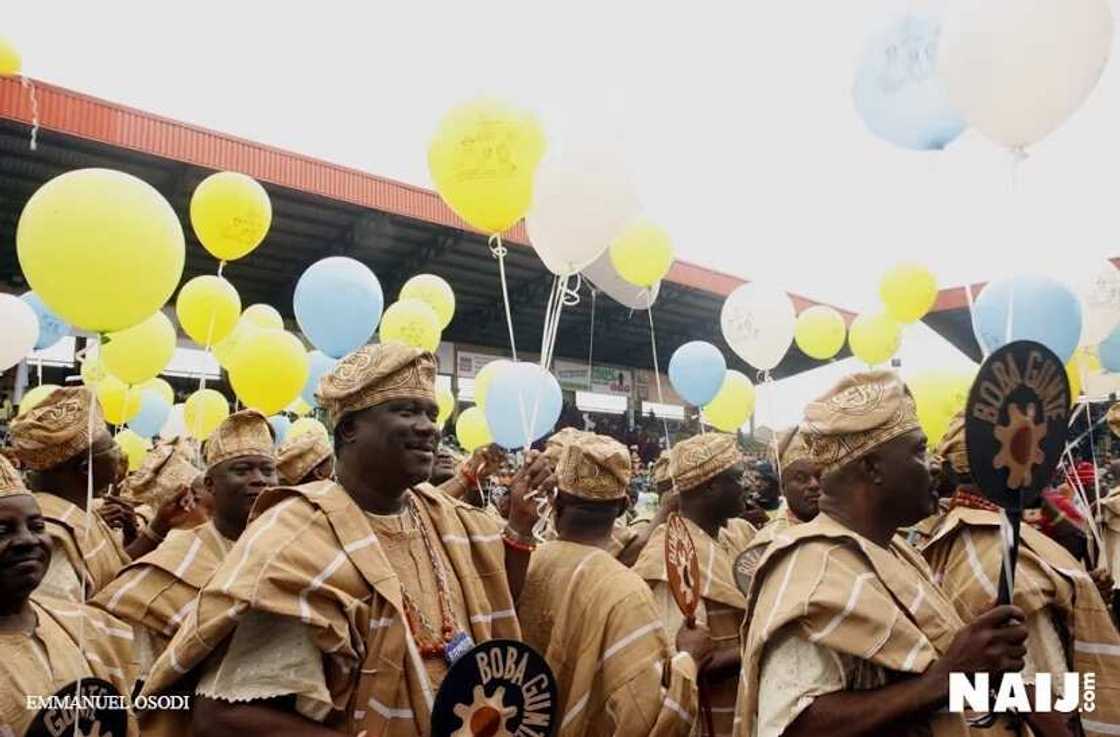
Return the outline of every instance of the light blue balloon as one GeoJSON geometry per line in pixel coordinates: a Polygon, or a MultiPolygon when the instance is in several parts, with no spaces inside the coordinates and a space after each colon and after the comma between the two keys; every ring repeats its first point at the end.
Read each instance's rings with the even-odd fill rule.
{"type": "Polygon", "coordinates": [[[535,364],[524,362],[510,362],[496,370],[487,399],[485,412],[492,436],[498,444],[508,449],[522,448],[552,432],[560,416],[562,405],[561,389],[555,377],[535,364]]]}
{"type": "Polygon", "coordinates": [[[141,437],[150,438],[157,434],[165,425],[170,415],[171,407],[160,394],[154,391],[147,390],[142,393],[140,412],[128,422],[128,427],[141,437]]]}
{"type": "Polygon", "coordinates": [[[290,419],[283,415],[275,415],[268,418],[270,424],[275,434],[275,445],[278,446],[285,441],[290,430],[292,423],[290,419]]]}
{"type": "Polygon", "coordinates": [[[38,319],[39,327],[39,336],[34,348],[38,350],[43,350],[54,345],[64,337],[72,333],[72,327],[52,312],[38,295],[31,290],[22,295],[21,299],[33,309],[38,319]]]}
{"type": "Polygon", "coordinates": [[[315,394],[318,390],[319,381],[322,376],[334,368],[339,360],[326,355],[322,351],[316,350],[309,353],[309,372],[307,381],[301,393],[303,400],[313,408],[318,406],[315,394]]]}
{"type": "Polygon", "coordinates": [[[681,346],[674,352],[670,360],[668,371],[670,382],[676,392],[687,402],[695,406],[702,407],[711,401],[720,390],[727,370],[725,358],[716,346],[704,341],[692,341],[681,346]]]}
{"type": "Polygon", "coordinates": [[[340,358],[367,343],[376,330],[382,315],[384,301],[382,289],[378,279],[369,268],[357,260],[346,257],[328,257],[313,264],[301,275],[294,293],[294,312],[301,331],[315,347],[332,358],[340,358]]]}
{"type": "Polygon", "coordinates": [[[1082,325],[1081,305],[1079,299],[1067,286],[1052,278],[1040,275],[1018,275],[997,280],[987,285],[974,303],[976,338],[989,354],[1013,340],[1030,340],[1038,342],[1050,349],[1063,363],[1068,362],[1078,347],[1082,325]]]}
{"type": "Polygon", "coordinates": [[[944,84],[936,73],[938,46],[941,33],[941,19],[926,15],[912,14],[902,18],[869,40],[857,71],[853,92],[855,107],[869,129],[876,135],[903,148],[918,150],[940,150],[957,138],[966,128],[966,122],[952,107],[944,84]]]}
{"type": "Polygon", "coordinates": [[[1109,372],[1115,373],[1120,372],[1120,327],[1117,327],[1106,339],[1099,344],[1098,349],[1099,357],[1102,367],[1109,372]]]}

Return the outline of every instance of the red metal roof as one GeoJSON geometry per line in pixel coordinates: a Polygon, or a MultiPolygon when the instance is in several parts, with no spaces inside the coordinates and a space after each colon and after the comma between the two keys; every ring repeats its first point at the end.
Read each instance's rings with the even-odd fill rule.
{"type": "MultiPolygon", "coordinates": [[[[454,214],[433,191],[284,150],[177,121],[42,82],[32,81],[38,102],[39,122],[41,128],[215,170],[241,171],[261,181],[429,223],[464,230],[474,230],[454,214]]],[[[725,297],[747,280],[678,259],[667,276],[670,281],[725,297]]],[[[30,95],[18,79],[0,77],[0,116],[29,124],[33,123],[30,95]]],[[[529,241],[522,222],[506,235],[507,241],[528,247],[529,241]]],[[[790,294],[798,311],[818,303],[801,296],[790,294]]],[[[841,310],[849,323],[854,314],[841,310]]]]}

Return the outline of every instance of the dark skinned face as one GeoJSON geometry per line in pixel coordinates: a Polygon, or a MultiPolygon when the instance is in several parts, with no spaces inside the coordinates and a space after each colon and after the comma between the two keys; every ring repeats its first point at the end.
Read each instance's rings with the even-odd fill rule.
{"type": "Polygon", "coordinates": [[[820,466],[807,460],[796,460],[786,469],[782,476],[783,492],[790,510],[800,521],[807,522],[813,520],[819,512],[819,503],[821,491],[821,471],[820,466]]]}
{"type": "Polygon", "coordinates": [[[358,464],[358,469],[364,474],[376,475],[386,487],[403,492],[414,485],[427,481],[431,477],[440,435],[436,423],[439,407],[434,401],[423,399],[397,399],[346,416],[340,435],[349,447],[345,462],[358,464]]]}
{"type": "Polygon", "coordinates": [[[932,491],[932,480],[927,453],[927,442],[925,434],[920,430],[913,430],[881,446],[876,452],[878,471],[884,496],[883,503],[888,505],[902,527],[914,524],[936,512],[936,498],[932,491]]]}
{"type": "Polygon", "coordinates": [[[745,503],[741,481],[746,468],[741,464],[736,465],[716,476],[710,483],[709,490],[705,492],[706,500],[706,505],[712,518],[721,520],[721,522],[740,516],[745,511],[745,503]]]}
{"type": "Polygon", "coordinates": [[[430,482],[434,485],[439,485],[451,479],[455,474],[457,467],[457,462],[455,456],[449,451],[441,447],[436,456],[431,476],[430,482]]]}
{"type": "Polygon", "coordinates": [[[7,611],[12,604],[21,607],[26,599],[40,584],[47,571],[51,554],[51,545],[38,504],[31,495],[18,495],[0,498],[0,608],[7,611]]]}
{"type": "Polygon", "coordinates": [[[214,514],[218,527],[225,535],[234,532],[239,535],[246,525],[254,502],[263,491],[278,484],[275,459],[263,456],[244,456],[234,458],[218,464],[208,471],[205,478],[206,487],[213,494],[214,514]]]}

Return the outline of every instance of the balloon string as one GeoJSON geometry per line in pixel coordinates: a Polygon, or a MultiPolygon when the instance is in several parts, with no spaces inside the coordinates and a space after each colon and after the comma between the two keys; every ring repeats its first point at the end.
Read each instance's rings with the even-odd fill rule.
{"type": "Polygon", "coordinates": [[[981,334],[977,329],[974,301],[971,284],[965,284],[965,292],[969,315],[970,323],[974,336],[981,351],[982,358],[987,358],[989,351],[981,334]]]}
{"type": "Polygon", "coordinates": [[[596,308],[597,290],[592,286],[591,291],[592,303],[591,308],[590,331],[588,359],[587,385],[589,390],[592,382],[593,366],[593,354],[595,331],[595,322],[596,308]]]}
{"type": "Polygon", "coordinates": [[[41,355],[37,359],[37,381],[39,387],[43,384],[43,360],[41,355]]]}
{"type": "Polygon", "coordinates": [[[509,335],[512,358],[516,363],[517,359],[517,352],[508,291],[504,260],[507,250],[503,245],[500,233],[496,233],[489,238],[491,253],[498,259],[501,288],[509,335]]]}
{"type": "Polygon", "coordinates": [[[1096,529],[1096,536],[1099,549],[1099,557],[1098,562],[1102,559],[1106,561],[1111,560],[1108,556],[1106,543],[1099,526],[1100,518],[1100,484],[1094,435],[1091,430],[1093,423],[1090,404],[1087,398],[1084,403],[1086,410],[1088,427],[1090,427],[1089,440],[1094,471],[1095,504],[1087,505],[1089,509],[1090,526],[1096,529]]]}
{"type": "MultiPolygon", "coordinates": [[[[1084,487],[1076,471],[1076,465],[1069,445],[1065,448],[1066,477],[1068,482],[1086,511],[1087,523],[1090,532],[1090,536],[1103,557],[1105,548],[1103,537],[1093,513],[1093,507],[1089,503],[1084,487]]],[[[1096,489],[1099,495],[1099,481],[1096,489]]]]}
{"type": "MultiPolygon", "coordinates": [[[[662,385],[660,379],[660,372],[655,333],[654,323],[652,315],[652,303],[646,312],[649,320],[652,354],[654,369],[654,375],[659,405],[660,403],[664,409],[665,403],[662,385]]],[[[671,442],[668,431],[667,420],[662,416],[662,422],[666,448],[666,452],[671,450],[671,442]]],[[[675,486],[675,478],[673,481],[675,486]]]]}
{"type": "MultiPolygon", "coordinates": [[[[771,422],[775,424],[773,418],[776,414],[774,406],[776,399],[776,383],[773,379],[769,371],[760,371],[760,376],[766,395],[767,415],[771,422]]],[[[775,461],[776,476],[779,484],[779,490],[782,490],[782,476],[780,452],[777,432],[772,431],[771,436],[771,446],[775,461]]]]}
{"type": "Polygon", "coordinates": [[[31,151],[37,151],[37,137],[40,126],[39,121],[39,112],[37,96],[34,84],[25,76],[21,76],[21,85],[28,91],[32,113],[32,124],[30,134],[29,147],[31,151]]]}
{"type": "MultiPolygon", "coordinates": [[[[85,603],[88,597],[89,569],[85,556],[91,547],[90,537],[92,525],[90,515],[96,514],[93,508],[94,491],[93,484],[93,443],[95,428],[95,412],[94,403],[99,400],[94,396],[91,400],[87,417],[87,482],[84,524],[81,547],[82,569],[79,573],[80,577],[81,603],[85,603]]],[[[86,653],[85,626],[85,616],[79,620],[79,650],[86,653]]],[[[78,737],[78,705],[76,702],[74,716],[74,737],[78,737]]],[[[103,336],[99,332],[97,336],[98,354],[100,355],[103,336]]],[[[82,677],[78,676],[76,693],[80,695],[82,677]]]]}

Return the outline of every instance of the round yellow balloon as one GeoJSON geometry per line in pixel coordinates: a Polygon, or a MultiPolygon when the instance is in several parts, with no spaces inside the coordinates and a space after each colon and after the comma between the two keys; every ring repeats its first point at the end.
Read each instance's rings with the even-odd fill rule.
{"type": "Polygon", "coordinates": [[[243,313],[241,319],[255,327],[263,329],[281,330],[284,329],[284,323],[281,314],[273,306],[258,303],[250,306],[243,313]]]}
{"type": "Polygon", "coordinates": [[[193,193],[190,204],[190,219],[198,239],[209,252],[221,261],[230,261],[241,258],[253,250],[262,242],[270,227],[272,216],[271,202],[265,189],[253,178],[240,173],[227,171],[213,174],[202,181],[193,193]]]}
{"type": "Polygon", "coordinates": [[[28,391],[22,398],[19,404],[17,415],[21,416],[33,409],[52,393],[62,387],[52,384],[42,384],[28,391]]]}
{"type": "Polygon", "coordinates": [[[703,416],[707,423],[724,432],[734,432],[741,428],[755,410],[756,398],[755,388],[747,376],[738,371],[728,369],[718,394],[703,409],[703,416]]]}
{"type": "Polygon", "coordinates": [[[133,327],[106,335],[102,343],[100,358],[108,372],[129,384],[139,384],[155,377],[167,366],[174,354],[176,346],[176,332],[174,326],[162,311],[158,311],[147,319],[133,327]]]}
{"type": "Polygon", "coordinates": [[[1071,406],[1076,405],[1080,397],[1083,386],[1083,380],[1082,376],[1083,372],[1087,373],[1079,356],[1075,355],[1066,365],[1066,371],[1069,382],[1070,390],[1071,406]]]}
{"type": "Polygon", "coordinates": [[[231,333],[226,338],[212,346],[212,352],[222,367],[228,370],[235,361],[241,349],[254,337],[264,331],[253,323],[242,318],[231,333]]]}
{"type": "Polygon", "coordinates": [[[189,337],[204,348],[209,348],[227,337],[235,328],[241,315],[241,300],[236,288],[224,278],[212,275],[194,277],[181,287],[176,303],[176,312],[180,325],[189,337]]]}
{"type": "Polygon", "coordinates": [[[184,405],[184,416],[187,432],[193,437],[201,441],[206,440],[222,421],[230,415],[229,403],[223,395],[214,389],[200,389],[189,396],[184,405]]]}
{"type": "Polygon", "coordinates": [[[489,391],[493,378],[500,368],[510,362],[504,359],[499,359],[486,364],[475,376],[473,388],[473,400],[476,406],[485,410],[489,391]]]}
{"type": "Polygon", "coordinates": [[[30,198],[21,215],[16,236],[19,263],[30,286],[60,318],[81,329],[99,333],[124,330],[148,318],[168,301],[182,277],[185,254],[184,234],[173,208],[154,187],[131,175],[107,169],[83,169],[65,173],[47,182],[30,198]]]}
{"type": "Polygon", "coordinates": [[[267,416],[275,414],[287,407],[300,393],[306,382],[309,374],[309,363],[306,349],[297,337],[283,330],[264,330],[251,338],[238,350],[234,361],[229,368],[230,383],[237,396],[246,407],[257,409],[267,416]]]}
{"type": "Polygon", "coordinates": [[[460,444],[466,451],[471,452],[480,447],[486,446],[493,442],[484,411],[477,406],[469,408],[460,414],[456,424],[456,435],[460,444]]]}
{"type": "Polygon", "coordinates": [[[109,375],[105,367],[99,356],[94,354],[87,357],[81,364],[80,373],[83,384],[89,388],[94,388],[109,375]]]}
{"type": "Polygon", "coordinates": [[[454,396],[448,388],[439,388],[437,392],[438,415],[436,423],[438,427],[443,428],[455,409],[456,401],[454,396]]]}
{"type": "Polygon", "coordinates": [[[303,417],[293,422],[288,433],[287,439],[290,440],[307,433],[316,433],[329,440],[330,435],[326,427],[319,420],[309,417],[303,417]]]}
{"type": "Polygon", "coordinates": [[[937,297],[937,284],[934,275],[925,267],[919,264],[903,263],[893,267],[885,274],[880,283],[880,295],[888,316],[899,323],[906,324],[914,322],[925,316],[933,306],[937,297]]]}
{"type": "Polygon", "coordinates": [[[901,343],[901,329],[897,322],[885,314],[880,313],[869,315],[861,315],[854,320],[849,331],[849,342],[854,356],[869,365],[881,364],[889,360],[897,351],[901,343]]]}
{"type": "Polygon", "coordinates": [[[128,462],[128,471],[137,471],[141,466],[151,448],[151,442],[131,430],[126,428],[116,434],[115,439],[118,445],[125,454],[128,462]]]}
{"type": "Polygon", "coordinates": [[[545,149],[545,135],[536,117],[492,99],[479,99],[455,107],[444,116],[429,146],[428,153],[429,170],[436,189],[449,207],[471,226],[487,234],[500,233],[510,228],[525,215],[532,202],[533,178],[545,149]]]}
{"type": "Polygon", "coordinates": [[[20,53],[7,39],[0,37],[0,76],[12,76],[19,75],[22,70],[22,59],[20,53]]]}
{"type": "Polygon", "coordinates": [[[174,391],[170,384],[165,380],[160,378],[154,378],[140,385],[139,388],[141,392],[152,391],[162,398],[169,406],[175,404],[175,396],[174,391]]]}
{"type": "Polygon", "coordinates": [[[303,417],[311,412],[312,408],[302,397],[299,397],[286,408],[286,411],[298,417],[303,417]]]}
{"type": "Polygon", "coordinates": [[[640,287],[651,288],[667,274],[674,260],[674,249],[668,233],[662,228],[646,221],[638,221],[625,229],[610,245],[610,260],[618,274],[626,281],[640,287]]]}
{"type": "Polygon", "coordinates": [[[399,300],[417,299],[431,306],[439,319],[439,326],[441,331],[449,325],[454,315],[456,302],[453,290],[447,282],[440,277],[429,274],[422,274],[410,278],[403,286],[399,296],[399,300]]]}
{"type": "Polygon", "coordinates": [[[843,318],[837,310],[825,305],[816,305],[804,311],[798,316],[795,326],[794,338],[801,351],[811,358],[825,360],[834,357],[843,347],[847,332],[843,318]]]}
{"type": "Polygon", "coordinates": [[[130,387],[118,378],[110,374],[96,384],[95,392],[101,406],[103,415],[108,423],[115,425],[122,425],[126,423],[138,414],[141,408],[142,400],[142,390],[137,386],[130,387]]]}
{"type": "Polygon", "coordinates": [[[424,351],[435,352],[439,345],[441,333],[436,312],[426,303],[416,299],[407,299],[396,302],[385,311],[380,326],[380,340],[385,343],[394,342],[416,347],[424,351]]]}

